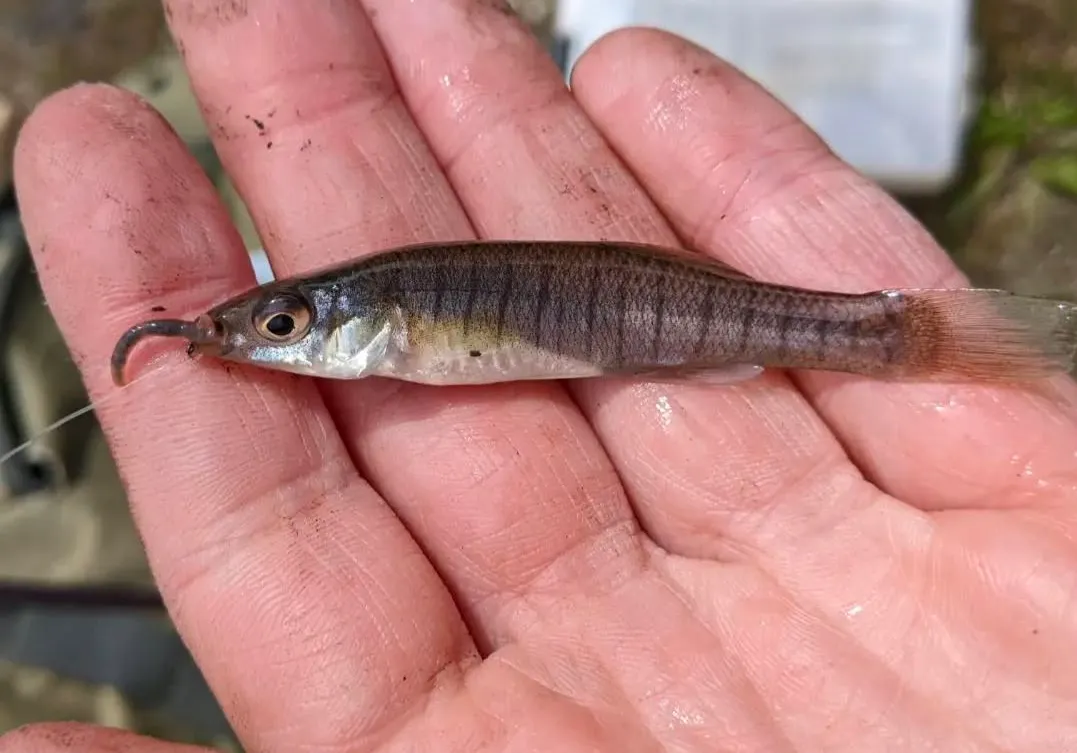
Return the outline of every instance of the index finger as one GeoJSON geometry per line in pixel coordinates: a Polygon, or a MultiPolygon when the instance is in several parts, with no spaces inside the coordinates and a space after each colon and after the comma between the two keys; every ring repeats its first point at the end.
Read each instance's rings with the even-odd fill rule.
{"type": "Polygon", "coordinates": [[[122,475],[152,568],[175,622],[247,748],[260,750],[337,745],[370,735],[422,696],[442,670],[475,654],[450,597],[422,553],[381,499],[359,477],[312,382],[279,374],[186,360],[180,346],[159,367],[118,393],[110,390],[108,357],[117,334],[134,321],[157,316],[187,317],[253,282],[253,271],[225,210],[190,154],[158,115],[126,93],[102,86],[82,86],[55,96],[35,111],[24,128],[16,156],[20,206],[46,295],[85,378],[122,475]]]}

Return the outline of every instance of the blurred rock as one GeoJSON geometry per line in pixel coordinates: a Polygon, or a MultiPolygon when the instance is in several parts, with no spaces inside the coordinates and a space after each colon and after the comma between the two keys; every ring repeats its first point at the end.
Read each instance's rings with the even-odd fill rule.
{"type": "Polygon", "coordinates": [[[1071,0],[979,0],[976,32],[983,50],[982,107],[968,139],[966,176],[955,189],[938,198],[909,205],[931,228],[977,284],[1003,287],[1028,294],[1077,298],[1077,87],[1077,4],[1071,0]]]}
{"type": "Polygon", "coordinates": [[[7,118],[0,127],[0,179],[5,189],[11,182],[11,149],[16,131],[30,110],[49,93],[80,81],[110,80],[126,69],[144,60],[168,39],[161,2],[155,0],[0,0],[0,99],[7,118]]]}

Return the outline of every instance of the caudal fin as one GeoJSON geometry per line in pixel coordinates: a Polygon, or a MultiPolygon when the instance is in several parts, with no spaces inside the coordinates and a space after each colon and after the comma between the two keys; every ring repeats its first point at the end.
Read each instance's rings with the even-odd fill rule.
{"type": "Polygon", "coordinates": [[[915,378],[958,379],[995,382],[1033,380],[1076,371],[1077,367],[1077,303],[1017,295],[1006,291],[987,289],[915,290],[891,290],[904,301],[903,328],[905,347],[902,371],[915,378]]]}

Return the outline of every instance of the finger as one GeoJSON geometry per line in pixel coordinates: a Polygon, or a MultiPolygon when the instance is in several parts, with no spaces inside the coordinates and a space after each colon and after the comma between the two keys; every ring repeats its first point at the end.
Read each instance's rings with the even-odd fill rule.
{"type": "MultiPolygon", "coordinates": [[[[277,0],[248,1],[246,16],[222,20],[199,13],[200,3],[170,1],[172,29],[183,48],[192,80],[209,118],[216,145],[264,236],[275,267],[290,273],[394,245],[421,240],[474,237],[468,220],[404,105],[363,10],[358,3],[299,4],[277,0]],[[249,114],[263,126],[261,130],[245,118],[249,114]]],[[[546,573],[552,586],[560,579],[551,564],[571,551],[563,572],[575,572],[596,545],[603,551],[632,551],[634,522],[614,472],[582,416],[559,387],[549,384],[454,390],[373,381],[325,386],[343,433],[372,483],[384,494],[437,565],[480,634],[491,628],[484,617],[500,611],[500,596],[521,593],[538,573],[546,573]]]]}
{"type": "Polygon", "coordinates": [[[446,590],[394,516],[357,475],[312,384],[266,372],[246,373],[208,361],[194,362],[179,354],[120,393],[109,389],[107,359],[118,332],[160,305],[167,315],[186,316],[252,283],[252,266],[213,189],[183,145],[154,111],[127,93],[101,86],[84,86],[56,95],[35,111],[24,128],[16,156],[20,207],[48,301],[85,377],[127,489],[151,565],[177,625],[247,748],[266,750],[361,740],[422,696],[440,670],[466,660],[472,650],[446,590]]]}
{"type": "MultiPolygon", "coordinates": [[[[684,237],[696,247],[709,251],[759,277],[811,287],[856,291],[897,286],[962,286],[968,283],[928,234],[879,189],[841,163],[809,130],[763,90],[709,54],[665,34],[641,31],[615,35],[596,45],[574,70],[573,87],[581,104],[603,130],[684,237]]],[[[871,479],[889,492],[922,507],[932,509],[1053,500],[1074,488],[1073,455],[1077,440],[1077,389],[1071,380],[1059,380],[1054,397],[1027,390],[957,385],[887,385],[865,379],[818,373],[800,373],[797,382],[871,479]]]]}
{"type": "Polygon", "coordinates": [[[0,753],[64,753],[74,750],[83,753],[209,753],[209,749],[198,746],[161,741],[125,730],[80,723],[64,722],[30,724],[0,735],[0,753]]]}
{"type": "MultiPolygon", "coordinates": [[[[663,218],[565,90],[563,79],[546,53],[520,23],[499,4],[474,0],[395,2],[366,0],[406,97],[474,221],[485,235],[498,237],[623,238],[669,244],[676,240],[663,218]]],[[[791,537],[804,526],[826,524],[818,519],[847,514],[846,507],[829,503],[832,488],[856,476],[835,439],[796,389],[781,375],[770,375],[754,383],[721,388],[688,386],[574,383],[570,386],[613,459],[649,532],[666,548],[681,554],[715,556],[762,524],[783,526],[791,537]]]]}
{"type": "MultiPolygon", "coordinates": [[[[1074,559],[1072,537],[1060,525],[1056,511],[929,515],[892,501],[853,478],[830,489],[834,506],[855,498],[856,513],[795,539],[768,540],[757,561],[762,570],[844,635],[849,648],[866,648],[867,664],[902,679],[902,691],[909,699],[947,699],[950,707],[939,710],[950,719],[976,716],[988,691],[999,722],[986,726],[985,737],[1010,740],[1036,728],[1045,740],[1059,740],[1064,733],[1052,709],[1073,696],[1072,673],[1056,672],[1059,682],[1045,682],[1044,668],[1057,656],[1071,621],[1056,585],[1070,582],[1074,559]],[[969,677],[968,667],[1007,666],[1006,687],[969,677]],[[1028,723],[1029,709],[1045,709],[1042,717],[1028,723]],[[1029,633],[1053,637],[1028,641],[1029,633]]],[[[877,191],[832,157],[805,127],[759,89],[708,54],[672,36],[656,32],[628,32],[607,38],[590,52],[573,75],[574,91],[639,173],[687,238],[754,274],[800,284],[840,287],[840,273],[858,277],[865,286],[947,283],[945,275],[955,273],[919,230],[877,191]],[[903,237],[900,248],[885,245],[903,237]]],[[[857,418],[892,444],[890,458],[904,452],[928,462],[921,445],[931,442],[936,423],[927,420],[925,433],[901,436],[899,420],[863,401],[857,418]]],[[[957,443],[934,446],[933,481],[945,485],[942,463],[968,469],[970,460],[957,443]]],[[[999,392],[979,409],[1022,411],[999,392]]],[[[902,471],[910,477],[921,473],[921,465],[907,460],[902,471]]],[[[877,402],[886,401],[889,388],[873,385],[877,402]]],[[[1072,462],[1074,441],[1054,432],[1053,439],[1065,441],[1072,462]]],[[[701,597],[699,610],[714,619],[716,614],[701,597]]],[[[741,655],[759,658],[762,642],[741,655]]],[[[965,432],[984,426],[968,421],[965,432]]],[[[854,418],[842,415],[839,430],[854,418]]]]}

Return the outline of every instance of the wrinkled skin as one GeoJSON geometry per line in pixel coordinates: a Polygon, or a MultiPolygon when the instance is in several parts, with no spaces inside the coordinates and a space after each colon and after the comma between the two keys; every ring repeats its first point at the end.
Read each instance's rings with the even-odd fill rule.
{"type": "MultiPolygon", "coordinates": [[[[79,361],[121,468],[152,565],[173,617],[249,751],[922,751],[1063,751],[1077,748],[1077,387],[1067,379],[1029,389],[881,383],[827,374],[777,374],[728,387],[597,381],[442,389],[380,381],[329,383],[186,358],[174,342],[159,345],[160,362],[118,396],[108,380],[108,353],[118,333],[162,304],[172,316],[196,313],[253,282],[239,239],[206,179],[159,116],[129,95],[104,86],[81,86],[52,96],[28,121],[16,154],[19,197],[47,297],[79,361]]],[[[172,1],[168,13],[221,156],[250,207],[280,275],[409,241],[468,237],[617,238],[692,245],[769,280],[846,290],[966,282],[930,237],[875,186],[852,172],[763,90],[703,51],[656,31],[623,31],[600,42],[576,68],[570,94],[534,39],[491,0],[172,1]]],[[[45,724],[2,737],[0,751],[181,750],[119,731],[45,724]]]]}

